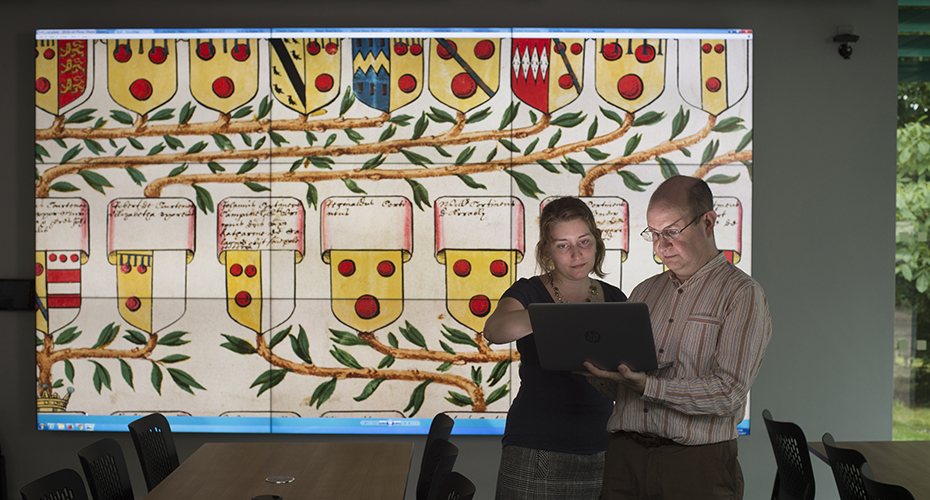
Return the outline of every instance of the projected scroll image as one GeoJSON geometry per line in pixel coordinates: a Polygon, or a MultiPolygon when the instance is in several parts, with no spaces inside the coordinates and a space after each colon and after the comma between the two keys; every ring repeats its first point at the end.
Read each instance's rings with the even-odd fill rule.
{"type": "Polygon", "coordinates": [[[655,101],[663,93],[665,86],[667,40],[661,39],[596,39],[597,53],[595,57],[595,84],[598,94],[606,101],[629,113],[634,113],[655,101]]]}
{"type": "Polygon", "coordinates": [[[412,205],[408,199],[400,196],[388,197],[333,197],[325,199],[320,207],[322,260],[330,266],[331,298],[332,311],[339,321],[360,332],[373,332],[390,324],[402,315],[404,303],[403,263],[409,260],[413,251],[412,205]]]}
{"type": "Polygon", "coordinates": [[[352,38],[353,87],[359,100],[370,107],[385,112],[392,112],[410,103],[420,96],[423,88],[424,62],[423,40],[419,39],[379,38],[352,38]]]}
{"type": "Polygon", "coordinates": [[[120,316],[131,325],[149,334],[157,332],[174,323],[184,315],[186,308],[187,265],[193,259],[195,250],[195,207],[191,201],[183,198],[163,198],[155,200],[143,198],[117,198],[108,204],[107,220],[108,262],[115,266],[117,305],[120,316]]]}
{"type": "Polygon", "coordinates": [[[249,102],[255,97],[258,88],[259,66],[258,41],[254,39],[227,39],[211,38],[207,39],[192,39],[189,44],[190,74],[190,88],[192,96],[200,103],[209,108],[227,114],[249,102]]]}
{"type": "Polygon", "coordinates": [[[444,104],[460,112],[465,113],[486,102],[496,94],[500,85],[500,60],[501,38],[436,38],[431,41],[429,64],[429,88],[434,97],[444,104]]]}
{"type": "Polygon", "coordinates": [[[269,42],[272,94],[276,100],[285,106],[303,115],[313,114],[334,101],[341,91],[341,68],[342,46],[339,38],[271,38],[269,42]]]}
{"type": "MultiPolygon", "coordinates": [[[[622,281],[622,265],[628,258],[630,245],[629,238],[629,206],[626,200],[619,197],[605,196],[598,197],[578,197],[586,203],[594,216],[596,226],[601,230],[601,237],[605,245],[606,254],[602,267],[603,271],[609,276],[605,279],[619,287],[622,281]]],[[[545,205],[557,198],[551,197],[543,200],[540,206],[540,215],[545,205]]]]}
{"type": "Polygon", "coordinates": [[[54,333],[71,324],[79,314],[82,300],[81,286],[82,280],[82,265],[87,263],[89,255],[89,212],[87,202],[80,198],[36,199],[36,261],[35,265],[36,279],[35,283],[36,301],[36,330],[46,334],[54,333]]]}
{"type": "Polygon", "coordinates": [[[89,98],[93,89],[94,63],[93,40],[63,40],[37,40],[35,47],[36,71],[35,92],[37,107],[53,115],[60,116],[79,106],[89,98]]]}
{"type": "Polygon", "coordinates": [[[544,113],[551,113],[571,103],[581,94],[583,83],[585,39],[568,38],[514,38],[513,43],[511,65],[512,88],[515,96],[530,106],[544,113]]]}
{"type": "Polygon", "coordinates": [[[516,264],[522,261],[525,251],[524,227],[525,223],[524,206],[517,197],[442,197],[435,200],[435,221],[436,259],[445,266],[446,296],[446,308],[456,320],[477,332],[482,332],[487,318],[496,307],[500,297],[514,282],[516,264]]]}
{"type": "Polygon", "coordinates": [[[678,41],[678,86],[681,97],[689,104],[716,116],[739,102],[747,93],[749,78],[749,56],[748,41],[716,39],[683,39],[678,41]]]}
{"type": "Polygon", "coordinates": [[[162,39],[125,39],[123,40],[108,40],[107,45],[107,58],[108,88],[110,95],[117,104],[138,114],[143,115],[167,102],[176,94],[178,86],[178,76],[176,40],[162,39]]]}
{"type": "Polygon", "coordinates": [[[219,262],[225,265],[227,312],[234,321],[258,333],[263,333],[289,319],[295,308],[295,280],[296,264],[302,261],[305,250],[304,240],[305,214],[303,205],[297,199],[285,197],[244,198],[233,197],[222,200],[217,207],[217,249],[219,262]]]}

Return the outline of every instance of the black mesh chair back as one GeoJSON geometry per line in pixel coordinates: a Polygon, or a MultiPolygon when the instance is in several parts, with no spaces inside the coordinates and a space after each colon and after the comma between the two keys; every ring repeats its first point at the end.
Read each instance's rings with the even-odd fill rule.
{"type": "Polygon", "coordinates": [[[443,413],[437,413],[433,419],[431,425],[424,448],[424,452],[421,461],[421,472],[426,461],[426,449],[427,451],[434,440],[439,439],[448,440],[451,434],[452,429],[454,425],[454,420],[443,413]]]}
{"type": "Polygon", "coordinates": [[[860,469],[862,481],[869,500],[916,500],[911,492],[904,487],[897,485],[883,483],[876,481],[872,469],[868,463],[863,463],[860,469]]]}
{"type": "Polygon", "coordinates": [[[814,498],[815,490],[814,478],[806,439],[801,428],[794,423],[773,421],[771,413],[767,410],[763,410],[763,417],[776,459],[777,469],[772,495],[772,500],[810,500],[814,498]]]}
{"type": "Polygon", "coordinates": [[[38,479],[28,484],[21,489],[22,500],[88,500],[84,482],[79,473],[71,469],[62,469],[38,479]]]}
{"type": "Polygon", "coordinates": [[[476,489],[474,484],[467,478],[461,474],[453,471],[446,475],[440,485],[437,495],[437,500],[472,500],[476,489]]]}
{"type": "Polygon", "coordinates": [[[458,454],[458,448],[445,439],[435,439],[426,451],[423,468],[421,469],[417,485],[416,494],[416,500],[438,500],[439,488],[445,478],[452,470],[458,454]]]}
{"type": "Polygon", "coordinates": [[[136,420],[129,424],[130,433],[140,462],[147,488],[150,491],[179,466],[179,460],[169,424],[166,418],[158,413],[154,413],[136,420]]]}
{"type": "Polygon", "coordinates": [[[837,448],[833,436],[828,432],[823,435],[822,440],[837,486],[841,500],[868,500],[861,476],[861,467],[866,461],[865,457],[859,451],[852,449],[837,448]]]}
{"type": "Polygon", "coordinates": [[[118,443],[110,438],[105,438],[80,450],[78,454],[92,497],[96,500],[134,500],[133,494],[127,467],[123,453],[118,443]]]}

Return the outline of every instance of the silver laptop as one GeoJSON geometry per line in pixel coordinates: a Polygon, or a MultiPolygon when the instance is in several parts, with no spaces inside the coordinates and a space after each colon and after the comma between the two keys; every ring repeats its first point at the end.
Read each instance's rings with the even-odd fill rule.
{"type": "Polygon", "coordinates": [[[604,303],[576,303],[564,304],[537,303],[529,305],[528,310],[542,369],[558,371],[587,371],[583,364],[586,360],[603,370],[616,371],[619,364],[625,364],[635,371],[652,371],[659,368],[647,304],[636,302],[608,302],[604,303]]]}

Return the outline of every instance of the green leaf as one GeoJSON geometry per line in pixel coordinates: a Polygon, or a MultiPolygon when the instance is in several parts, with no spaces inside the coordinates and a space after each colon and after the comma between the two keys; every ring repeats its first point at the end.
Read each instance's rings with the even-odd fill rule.
{"type": "Polygon", "coordinates": [[[334,392],[337,382],[337,378],[333,377],[331,380],[321,383],[314,391],[308,406],[313,406],[315,402],[317,409],[331,397],[334,392]]]}
{"type": "Polygon", "coordinates": [[[336,139],[337,138],[335,133],[334,133],[330,135],[329,135],[326,140],[324,144],[324,149],[330,146],[336,139]]]}
{"type": "Polygon", "coordinates": [[[160,142],[149,151],[146,155],[147,156],[152,156],[156,155],[160,153],[165,149],[165,145],[164,144],[160,142]]]}
{"type": "Polygon", "coordinates": [[[65,374],[69,381],[73,384],[75,372],[74,371],[74,367],[71,361],[66,359],[64,363],[65,370],[65,374]]]}
{"type": "Polygon", "coordinates": [[[302,325],[299,328],[299,333],[295,338],[292,334],[290,337],[292,350],[301,360],[308,364],[314,364],[310,356],[309,347],[309,341],[305,330],[302,325]]]}
{"type": "Polygon", "coordinates": [[[132,147],[137,150],[144,150],[144,146],[136,139],[132,137],[128,137],[127,139],[132,147]]]}
{"type": "Polygon", "coordinates": [[[242,118],[248,115],[252,112],[252,106],[245,106],[238,109],[231,117],[233,119],[237,119],[242,118]]]}
{"type": "Polygon", "coordinates": [[[256,119],[260,120],[267,116],[271,109],[273,105],[273,101],[270,95],[266,95],[260,103],[256,119]]]}
{"type": "Polygon", "coordinates": [[[471,378],[473,382],[474,382],[476,386],[480,386],[483,380],[482,369],[479,365],[478,367],[472,366],[471,371],[471,378]]]}
{"type": "Polygon", "coordinates": [[[253,148],[253,150],[258,150],[262,147],[266,140],[266,137],[262,136],[256,142],[253,148]]]}
{"type": "Polygon", "coordinates": [[[126,146],[122,146],[116,151],[114,156],[116,157],[120,156],[125,149],[126,146]]]}
{"type": "Polygon", "coordinates": [[[83,139],[83,142],[89,151],[93,154],[99,156],[99,152],[105,152],[104,148],[96,141],[89,139],[83,139]]]}
{"type": "Polygon", "coordinates": [[[67,146],[64,140],[63,140],[59,138],[54,138],[53,140],[58,146],[62,148],[66,148],[67,146]]]}
{"type": "Polygon", "coordinates": [[[425,167],[429,164],[433,164],[430,159],[422,155],[402,149],[401,148],[400,153],[412,164],[425,167]]]}
{"type": "Polygon", "coordinates": [[[588,147],[584,151],[592,160],[597,161],[601,161],[611,156],[610,153],[606,153],[592,147],[588,147]]]}
{"type": "Polygon", "coordinates": [[[486,158],[486,162],[491,162],[496,155],[498,150],[497,146],[495,146],[488,154],[486,158]]]}
{"type": "Polygon", "coordinates": [[[604,116],[622,126],[624,122],[624,120],[619,114],[612,110],[606,109],[603,107],[599,107],[600,111],[604,114],[604,116]]]}
{"type": "Polygon", "coordinates": [[[411,419],[420,410],[425,399],[425,390],[428,385],[434,381],[431,380],[426,380],[417,386],[412,393],[408,404],[403,411],[413,410],[406,416],[411,419]]]}
{"type": "Polygon", "coordinates": [[[57,379],[52,385],[52,387],[53,389],[60,388],[64,386],[62,379],[57,379]]]}
{"type": "Polygon", "coordinates": [[[729,176],[721,174],[716,174],[709,177],[704,180],[708,183],[727,184],[734,182],[739,179],[740,175],[738,172],[735,176],[729,176]]]}
{"type": "Polygon", "coordinates": [[[398,127],[392,125],[383,131],[378,140],[378,142],[382,142],[387,140],[394,136],[398,127]]]}
{"type": "Polygon", "coordinates": [[[658,113],[654,111],[650,111],[635,119],[632,124],[632,127],[651,125],[660,122],[665,116],[665,112],[658,113]]]}
{"type": "Polygon", "coordinates": [[[537,160],[537,163],[547,170],[549,172],[558,174],[560,173],[558,169],[550,162],[549,161],[544,159],[539,159],[541,160],[537,160]]]}
{"type": "Polygon", "coordinates": [[[346,128],[344,131],[350,141],[354,142],[355,144],[359,144],[365,139],[362,135],[350,128],[346,128]]]}
{"type": "Polygon", "coordinates": [[[318,157],[314,156],[309,158],[311,164],[315,167],[321,169],[332,170],[332,166],[334,165],[334,160],[328,157],[318,157]]]}
{"type": "Polygon", "coordinates": [[[137,169],[133,167],[126,167],[125,170],[130,177],[137,185],[142,186],[143,183],[147,181],[145,177],[142,172],[137,169]]]}
{"type": "Polygon", "coordinates": [[[159,366],[154,362],[152,362],[153,367],[152,368],[151,376],[150,378],[154,388],[155,388],[159,395],[161,395],[161,389],[163,378],[163,374],[159,366]]]}
{"type": "Polygon", "coordinates": [[[473,340],[471,336],[460,330],[454,329],[442,324],[442,326],[446,331],[442,332],[443,336],[453,343],[470,346],[477,349],[480,346],[473,340]]]}
{"type": "Polygon", "coordinates": [[[362,370],[362,366],[358,362],[351,354],[335,346],[334,346],[330,353],[339,363],[351,368],[362,370]]]}
{"type": "Polygon", "coordinates": [[[154,115],[147,120],[149,121],[157,121],[166,120],[170,119],[174,117],[173,113],[174,109],[171,108],[167,109],[163,109],[159,111],[154,115]]]}
{"type": "Polygon", "coordinates": [[[598,128],[598,118],[596,115],[595,118],[593,122],[589,127],[586,138],[588,141],[592,140],[595,136],[597,132],[598,128]]]}
{"type": "Polygon", "coordinates": [[[202,151],[207,147],[207,143],[204,141],[200,141],[190,147],[187,151],[188,154],[194,154],[198,153],[202,151]]]}
{"type": "Polygon", "coordinates": [[[743,137],[734,151],[739,152],[746,148],[752,140],[752,136],[753,132],[751,128],[743,137]]]}
{"type": "Polygon", "coordinates": [[[127,113],[120,110],[112,110],[110,115],[112,119],[122,124],[127,125],[132,125],[134,121],[132,117],[127,113]]]}
{"type": "Polygon", "coordinates": [[[534,150],[539,141],[539,138],[537,137],[524,149],[522,154],[525,156],[531,154],[534,150]]]}
{"type": "Polygon", "coordinates": [[[357,346],[359,345],[370,346],[369,341],[360,338],[355,334],[346,331],[342,331],[331,329],[328,330],[335,336],[330,339],[341,345],[350,346],[357,346]]]}
{"type": "Polygon", "coordinates": [[[281,383],[284,379],[288,371],[284,369],[269,369],[257,377],[250,387],[253,388],[257,385],[262,385],[255,397],[259,397],[264,392],[281,383]]]}
{"type": "Polygon", "coordinates": [[[237,173],[237,175],[243,174],[252,170],[258,165],[258,160],[254,159],[249,159],[243,163],[237,173]]]}
{"type": "Polygon", "coordinates": [[[185,361],[190,359],[190,356],[183,355],[179,354],[173,354],[163,358],[157,361],[162,363],[171,364],[185,361]]]}
{"type": "Polygon", "coordinates": [[[274,336],[271,340],[269,344],[269,348],[272,349],[286,338],[287,338],[290,333],[292,329],[292,326],[288,326],[286,329],[282,330],[276,334],[274,336]]]}
{"type": "Polygon", "coordinates": [[[355,101],[355,97],[352,91],[351,86],[347,86],[342,100],[340,105],[340,109],[339,116],[343,116],[351,107],[355,101]]]}
{"type": "Polygon", "coordinates": [[[537,120],[538,120],[537,116],[531,109],[529,112],[529,116],[532,124],[535,125],[537,124],[537,120]]]}
{"type": "Polygon", "coordinates": [[[203,390],[207,390],[202,386],[192,377],[184,371],[179,369],[168,367],[167,369],[168,373],[179,388],[191,394],[194,394],[192,388],[203,390]]]}
{"type": "Polygon", "coordinates": [[[185,124],[189,122],[193,115],[196,106],[191,106],[192,102],[188,102],[183,105],[179,114],[178,120],[179,124],[185,124]]]}
{"type": "Polygon", "coordinates": [[[268,187],[258,183],[247,181],[242,183],[252,191],[257,192],[269,191],[272,190],[268,187]]]}
{"type": "Polygon", "coordinates": [[[111,384],[111,378],[109,372],[98,362],[91,360],[90,362],[95,365],[95,370],[93,376],[93,384],[99,395],[103,386],[112,391],[111,384]]]}
{"type": "Polygon", "coordinates": [[[378,154],[378,155],[367,160],[363,164],[360,170],[367,170],[376,168],[382,164],[383,164],[386,158],[385,154],[378,154]]]}
{"type": "Polygon", "coordinates": [[[715,141],[711,140],[706,146],[702,157],[701,166],[705,165],[712,161],[716,155],[719,145],[719,140],[715,141]]]}
{"type": "Polygon", "coordinates": [[[123,336],[124,339],[134,344],[139,345],[146,345],[148,340],[144,334],[138,331],[134,330],[126,329],[126,335],[123,336]]]}
{"type": "Polygon", "coordinates": [[[206,215],[214,212],[214,203],[210,192],[204,188],[195,184],[191,185],[195,191],[196,202],[201,211],[206,215]]]}
{"type": "Polygon", "coordinates": [[[65,345],[70,343],[77,339],[83,332],[78,330],[76,326],[74,327],[70,327],[65,330],[56,336],[54,343],[56,345],[65,345]]]}
{"type": "Polygon", "coordinates": [[[268,130],[268,136],[276,148],[277,147],[281,147],[282,144],[288,143],[290,142],[281,135],[273,130],[268,130]]]}
{"type": "Polygon", "coordinates": [[[42,156],[50,158],[50,154],[48,152],[43,146],[38,143],[35,143],[35,154],[37,161],[41,162],[42,156]]]}
{"type": "Polygon", "coordinates": [[[396,349],[400,346],[399,345],[398,340],[394,334],[389,332],[388,335],[388,340],[390,346],[396,349]]]}
{"type": "Polygon", "coordinates": [[[497,401],[505,396],[509,393],[509,382],[494,391],[487,397],[485,403],[489,405],[497,401]]]}
{"type": "Polygon", "coordinates": [[[527,175],[511,169],[505,169],[504,171],[512,177],[516,183],[519,190],[525,195],[534,199],[538,199],[537,194],[546,194],[540,190],[533,179],[527,175]]]}
{"type": "Polygon", "coordinates": [[[628,156],[634,152],[640,143],[642,137],[641,134],[636,134],[630,138],[627,142],[623,157],[628,156]]]}
{"type": "Polygon", "coordinates": [[[457,167],[458,166],[465,164],[472,156],[475,150],[476,150],[476,146],[471,146],[464,149],[458,156],[454,163],[457,167]]]}
{"type": "Polygon", "coordinates": [[[65,124],[78,123],[84,123],[90,121],[94,118],[93,114],[98,110],[94,109],[83,109],[76,112],[69,117],[65,122],[65,124]]]}
{"type": "Polygon", "coordinates": [[[428,350],[426,342],[423,336],[409,321],[405,321],[405,327],[399,327],[399,329],[404,338],[415,345],[425,350],[428,350]]]}
{"type": "Polygon", "coordinates": [[[80,152],[83,148],[79,144],[70,149],[64,154],[60,163],[62,164],[66,163],[76,157],[80,152]]]}
{"type": "Polygon", "coordinates": [[[451,397],[446,397],[445,399],[454,405],[461,407],[471,406],[475,403],[467,396],[450,390],[448,393],[451,397]]]}
{"type": "Polygon", "coordinates": [[[571,173],[578,174],[584,177],[585,175],[585,170],[583,165],[578,161],[572,158],[564,156],[560,163],[564,169],[571,173]]]}
{"type": "Polygon", "coordinates": [[[158,345],[173,346],[180,346],[186,344],[191,342],[182,337],[190,332],[179,331],[175,331],[170,333],[159,339],[157,343],[158,345]]]}
{"type": "Polygon", "coordinates": [[[447,353],[455,355],[456,353],[454,349],[443,341],[441,340],[438,342],[440,343],[440,347],[447,353]]]}
{"type": "Polygon", "coordinates": [[[222,134],[215,133],[211,135],[218,148],[222,151],[231,150],[236,150],[229,138],[222,134]]]}
{"type": "Polygon", "coordinates": [[[456,119],[446,112],[440,109],[431,106],[430,108],[433,114],[428,114],[429,118],[437,123],[441,123],[445,122],[450,123],[457,123],[456,119]]]}
{"type": "Polygon", "coordinates": [[[406,178],[404,179],[412,189],[415,203],[420,210],[424,211],[423,205],[425,204],[427,207],[431,207],[429,199],[429,194],[426,188],[422,184],[415,180],[406,178]]]}
{"type": "Polygon", "coordinates": [[[574,113],[565,113],[554,119],[549,123],[552,125],[564,128],[571,128],[576,126],[583,122],[586,118],[586,115],[582,116],[582,110],[574,113]]]}
{"type": "Polygon", "coordinates": [[[399,126],[408,126],[410,121],[413,117],[410,115],[403,114],[403,115],[392,117],[387,121],[395,124],[399,126]]]}
{"type": "Polygon", "coordinates": [[[420,117],[415,124],[413,133],[410,140],[415,140],[421,137],[425,131],[428,125],[428,120],[425,112],[423,112],[420,117]]]}
{"type": "Polygon", "coordinates": [[[688,124],[690,117],[690,108],[686,113],[681,105],[679,111],[673,119],[671,133],[669,140],[670,141],[682,133],[688,124]]]}
{"type": "Polygon", "coordinates": [[[452,157],[451,153],[449,153],[439,145],[433,145],[433,148],[442,156],[447,158],[451,158],[452,157]]]}
{"type": "Polygon", "coordinates": [[[307,142],[309,146],[313,146],[313,143],[317,141],[317,137],[312,132],[308,130],[309,131],[305,131],[305,137],[307,142]]]}
{"type": "Polygon", "coordinates": [[[513,100],[505,111],[502,117],[498,130],[502,130],[511,124],[517,115],[519,109],[520,103],[518,100],[515,104],[513,100]]]}
{"type": "Polygon", "coordinates": [[[164,135],[163,138],[170,149],[175,150],[179,149],[184,147],[183,143],[178,139],[172,136],[168,135],[164,135]]]}
{"type": "Polygon", "coordinates": [[[395,357],[392,355],[387,355],[379,362],[378,369],[383,369],[392,366],[395,361],[395,357]]]}
{"type": "Polygon", "coordinates": [[[456,174],[456,176],[464,182],[469,188],[476,189],[486,189],[486,186],[475,181],[469,176],[465,174],[456,174]]]}
{"type": "Polygon", "coordinates": [[[315,211],[317,209],[318,199],[318,192],[316,187],[312,183],[307,183],[308,191],[306,197],[308,204],[308,206],[312,205],[315,211]]]}
{"type": "Polygon", "coordinates": [[[92,349],[105,348],[114,341],[118,334],[120,327],[115,325],[115,323],[111,323],[102,329],[95,344],[90,348],[92,349]]]}
{"type": "Polygon", "coordinates": [[[621,170],[617,172],[621,176],[626,187],[634,191],[641,192],[645,192],[642,186],[647,186],[652,184],[652,182],[644,182],[635,174],[629,171],[625,170],[621,170]]]}
{"type": "Polygon", "coordinates": [[[679,148],[679,151],[687,157],[690,158],[691,156],[691,152],[687,148],[681,147],[683,148],[679,148]]]}
{"type": "Polygon", "coordinates": [[[561,130],[557,130],[550,139],[548,145],[548,149],[552,149],[559,141],[561,137],[562,133],[562,131],[561,130]]]}
{"type": "Polygon", "coordinates": [[[106,124],[108,120],[104,120],[102,117],[97,119],[97,120],[92,128],[94,130],[100,129],[101,128],[106,124]]]}
{"type": "Polygon", "coordinates": [[[497,141],[510,151],[518,153],[522,150],[518,147],[510,141],[502,138],[497,141]]]}
{"type": "Polygon", "coordinates": [[[717,123],[712,129],[713,132],[717,132],[724,133],[732,132],[740,130],[746,130],[745,126],[741,124],[744,120],[738,117],[729,117],[717,123]]]}
{"type": "Polygon", "coordinates": [[[385,379],[384,378],[372,379],[369,383],[368,383],[360,394],[353,399],[358,402],[362,401],[370,397],[385,379]]]}
{"type": "Polygon", "coordinates": [[[751,181],[752,179],[753,165],[753,161],[749,161],[741,160],[741,164],[742,162],[747,168],[748,174],[751,181]]]}
{"type": "Polygon", "coordinates": [[[294,172],[304,164],[308,162],[308,158],[299,158],[293,162],[289,170],[289,172],[294,172]]]}
{"type": "Polygon", "coordinates": [[[436,371],[440,372],[444,372],[448,371],[452,368],[453,364],[450,362],[445,362],[441,364],[436,368],[436,371]]]}
{"type": "Polygon", "coordinates": [[[512,361],[510,359],[506,359],[500,361],[496,363],[490,374],[488,378],[488,385],[492,387],[501,380],[505,376],[510,365],[512,361]]]}
{"type": "Polygon", "coordinates": [[[358,194],[367,194],[367,192],[360,188],[354,180],[350,179],[342,179],[346,187],[351,191],[358,194]]]}
{"type": "Polygon", "coordinates": [[[67,182],[61,181],[50,185],[49,189],[53,191],[62,192],[71,192],[80,190],[75,186],[67,182]]]}
{"type": "Polygon", "coordinates": [[[216,162],[211,161],[207,163],[208,168],[210,169],[212,173],[222,172],[226,170],[223,166],[216,162]]]}
{"type": "Polygon", "coordinates": [[[476,123],[484,120],[489,117],[492,113],[490,107],[488,107],[474,113],[466,119],[465,123],[468,124],[476,123]]]}
{"type": "Polygon", "coordinates": [[[119,360],[121,370],[121,374],[123,378],[130,387],[135,391],[133,380],[133,374],[132,370],[130,366],[126,361],[121,358],[118,358],[119,360]]]}
{"type": "Polygon", "coordinates": [[[667,179],[673,176],[680,175],[679,171],[674,163],[670,160],[663,157],[658,157],[657,160],[660,166],[660,168],[663,178],[667,179]]]}
{"type": "Polygon", "coordinates": [[[182,165],[175,168],[170,171],[167,177],[174,177],[181,174],[186,171],[189,167],[190,166],[186,163],[182,164],[182,165]]]}
{"type": "Polygon", "coordinates": [[[238,354],[245,355],[249,355],[256,354],[258,351],[251,343],[243,339],[231,335],[221,334],[228,341],[220,344],[220,346],[238,354]]]}

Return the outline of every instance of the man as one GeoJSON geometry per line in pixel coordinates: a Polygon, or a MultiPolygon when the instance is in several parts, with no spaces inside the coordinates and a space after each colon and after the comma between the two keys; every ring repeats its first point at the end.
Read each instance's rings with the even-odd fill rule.
{"type": "Polygon", "coordinates": [[[711,191],[703,180],[676,175],[657,187],[647,207],[647,228],[642,234],[669,270],[646,280],[634,289],[629,299],[649,305],[659,363],[672,362],[671,366],[650,373],[636,372],[621,364],[616,372],[606,372],[586,363],[592,384],[616,404],[608,424],[609,440],[601,499],[742,499],[744,479],[737,459],[737,426],[743,417],[749,388],[758,372],[771,334],[771,322],[764,292],[757,282],[730,263],[715,245],[714,230],[716,219],[711,191]]]}

